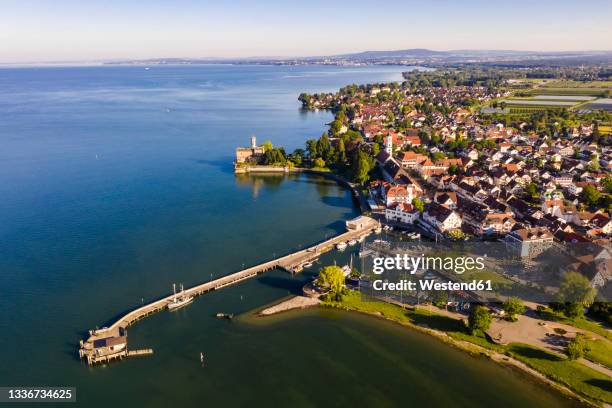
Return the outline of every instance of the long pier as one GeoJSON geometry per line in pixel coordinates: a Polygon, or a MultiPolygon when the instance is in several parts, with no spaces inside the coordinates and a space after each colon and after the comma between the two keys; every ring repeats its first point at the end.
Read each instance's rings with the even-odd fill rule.
{"type": "MultiPolygon", "coordinates": [[[[317,259],[321,254],[330,250],[338,243],[356,239],[360,239],[372,233],[378,226],[378,222],[372,218],[361,216],[355,227],[337,236],[307,248],[216,279],[185,289],[185,295],[194,297],[249,279],[269,270],[279,268],[292,273],[299,272],[303,264],[317,259]]],[[[81,358],[86,358],[89,364],[108,361],[116,355],[120,358],[132,355],[129,351],[114,352],[112,347],[98,345],[109,339],[124,339],[127,348],[127,336],[124,329],[136,322],[154,313],[164,310],[173,299],[175,295],[170,295],[149,303],[131,311],[122,316],[109,326],[101,329],[89,330],[89,339],[80,342],[79,354],[81,358]]]]}

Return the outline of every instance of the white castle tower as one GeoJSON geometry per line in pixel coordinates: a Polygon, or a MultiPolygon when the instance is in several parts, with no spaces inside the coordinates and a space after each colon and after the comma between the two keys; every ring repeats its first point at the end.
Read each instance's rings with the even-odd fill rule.
{"type": "Polygon", "coordinates": [[[256,140],[256,136],[254,135],[252,136],[251,137],[251,148],[254,149],[257,147],[256,140]]]}

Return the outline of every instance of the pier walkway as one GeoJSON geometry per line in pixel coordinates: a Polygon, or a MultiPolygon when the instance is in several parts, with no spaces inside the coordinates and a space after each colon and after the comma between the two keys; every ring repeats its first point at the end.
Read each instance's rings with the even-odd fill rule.
{"type": "MultiPolygon", "coordinates": [[[[368,235],[378,227],[378,222],[372,218],[360,216],[361,221],[357,227],[337,236],[307,248],[219,278],[185,289],[184,293],[188,296],[196,296],[231,285],[256,276],[271,269],[280,268],[292,273],[301,271],[303,263],[315,260],[323,253],[332,249],[336,244],[354,239],[358,240],[368,235]]],[[[103,357],[107,354],[107,350],[103,350],[94,346],[94,342],[105,339],[121,337],[121,332],[130,325],[143,318],[167,308],[168,304],[173,300],[174,295],[170,295],[142,306],[125,314],[108,327],[89,331],[90,337],[85,341],[81,341],[79,355],[83,358],[87,358],[88,362],[107,361],[103,357]]]]}

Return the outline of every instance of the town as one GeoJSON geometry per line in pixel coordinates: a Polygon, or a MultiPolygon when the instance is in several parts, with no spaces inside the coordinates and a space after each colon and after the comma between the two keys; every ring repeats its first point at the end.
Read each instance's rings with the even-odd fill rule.
{"type": "Polygon", "coordinates": [[[508,242],[524,257],[536,256],[554,243],[583,245],[567,245],[572,268],[585,275],[593,287],[603,292],[611,277],[609,248],[612,226],[609,212],[612,208],[612,149],[609,144],[612,105],[609,100],[610,82],[592,80],[611,73],[602,69],[581,70],[565,67],[559,70],[537,69],[526,70],[474,69],[404,73],[405,82],[343,87],[338,93],[302,94],[298,97],[306,109],[329,109],[336,115],[321,138],[306,141],[306,147],[287,155],[283,148],[274,148],[270,142],[238,151],[238,167],[250,162],[283,168],[306,167],[333,172],[360,186],[372,214],[384,219],[391,228],[403,229],[417,226],[438,240],[496,240],[508,242]],[[534,75],[563,76],[563,85],[588,81],[590,93],[581,88],[556,89],[554,80],[533,81],[534,75]],[[573,101],[571,107],[554,105],[559,101],[573,101]]]}

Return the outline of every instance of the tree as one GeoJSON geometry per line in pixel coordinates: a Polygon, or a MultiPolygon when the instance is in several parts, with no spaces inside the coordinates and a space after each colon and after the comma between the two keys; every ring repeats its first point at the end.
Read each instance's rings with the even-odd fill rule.
{"type": "Polygon", "coordinates": [[[279,164],[286,164],[286,159],[283,148],[273,148],[265,151],[264,158],[264,163],[268,165],[279,164]]]}
{"type": "Polygon", "coordinates": [[[306,149],[310,158],[313,159],[317,158],[319,155],[318,144],[316,139],[310,139],[306,141],[306,149]]]}
{"type": "Polygon", "coordinates": [[[338,120],[333,120],[330,125],[330,129],[333,135],[336,135],[340,130],[342,126],[342,122],[338,120]]]}
{"type": "Polygon", "coordinates": [[[317,144],[317,148],[319,155],[325,159],[327,161],[329,157],[330,146],[330,141],[328,136],[325,132],[320,138],[317,144]]]}
{"type": "Polygon", "coordinates": [[[607,176],[602,180],[602,184],[607,194],[612,194],[612,178],[611,176],[607,176]]]}
{"type": "Polygon", "coordinates": [[[432,159],[435,163],[436,162],[445,158],[446,157],[444,153],[439,151],[432,154],[432,159]]]}
{"type": "Polygon", "coordinates": [[[516,321],[517,319],[516,315],[520,315],[524,313],[525,309],[523,302],[519,298],[515,297],[510,297],[503,303],[503,310],[507,313],[508,320],[512,321],[516,321]]]}
{"type": "Polygon", "coordinates": [[[374,166],[374,159],[366,153],[360,149],[357,149],[357,152],[352,155],[352,166],[353,180],[362,185],[364,185],[368,181],[369,177],[369,173],[374,166]]]}
{"type": "Polygon", "coordinates": [[[329,266],[322,268],[320,272],[316,282],[318,286],[325,288],[329,288],[330,294],[336,298],[336,300],[339,300],[338,297],[341,296],[344,289],[344,282],[345,280],[343,272],[341,268],[335,265],[333,266],[329,266]]]}
{"type": "Polygon", "coordinates": [[[273,149],[273,145],[271,141],[269,140],[265,140],[267,141],[264,141],[262,146],[264,147],[264,151],[266,151],[266,152],[273,149]]]}
{"type": "Polygon", "coordinates": [[[325,166],[325,161],[321,158],[316,158],[314,161],[314,167],[320,168],[324,168],[325,166]]]}
{"type": "Polygon", "coordinates": [[[379,154],[380,150],[380,145],[376,143],[375,142],[372,146],[372,152],[373,156],[377,156],[379,154]]]}
{"type": "Polygon", "coordinates": [[[473,335],[477,331],[486,331],[490,326],[492,319],[491,315],[486,307],[482,306],[477,306],[473,308],[471,313],[468,319],[468,326],[473,335]]]}
{"type": "Polygon", "coordinates": [[[433,305],[439,308],[446,308],[449,296],[447,291],[437,290],[432,292],[431,296],[431,300],[433,305]]]}
{"type": "Polygon", "coordinates": [[[557,294],[556,295],[556,301],[563,305],[563,310],[567,317],[574,318],[583,316],[584,308],[592,303],[595,297],[595,291],[591,286],[589,280],[584,276],[577,272],[568,272],[564,276],[557,294]]]}
{"type": "Polygon", "coordinates": [[[588,185],[583,188],[581,195],[584,201],[585,201],[590,205],[596,205],[601,197],[601,193],[592,185],[588,185]]]}
{"type": "Polygon", "coordinates": [[[599,171],[600,167],[599,160],[597,156],[595,156],[589,163],[587,167],[588,170],[591,171],[599,171]]]}
{"type": "Polygon", "coordinates": [[[533,182],[530,182],[525,188],[524,192],[532,198],[532,199],[537,198],[538,198],[539,195],[538,192],[537,184],[533,182]]]}
{"type": "Polygon", "coordinates": [[[577,333],[575,337],[571,340],[567,347],[567,352],[569,360],[575,360],[580,358],[584,356],[590,349],[588,345],[586,336],[582,333],[577,333]]]}
{"type": "Polygon", "coordinates": [[[412,203],[413,207],[419,211],[421,213],[423,213],[425,208],[424,209],[424,204],[422,200],[416,197],[414,199],[413,197],[412,203]]]}

